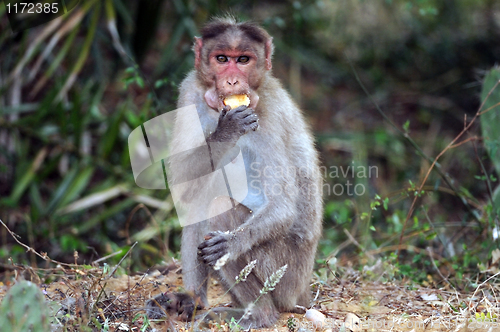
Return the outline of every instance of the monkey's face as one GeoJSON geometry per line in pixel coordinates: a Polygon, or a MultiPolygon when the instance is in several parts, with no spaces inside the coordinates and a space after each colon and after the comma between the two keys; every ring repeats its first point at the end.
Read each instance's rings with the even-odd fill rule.
{"type": "Polygon", "coordinates": [[[266,52],[266,43],[260,43],[252,39],[240,31],[228,31],[213,38],[205,39],[197,39],[195,46],[196,60],[196,66],[199,78],[204,82],[207,88],[205,95],[205,100],[211,109],[220,110],[224,107],[223,100],[227,97],[235,95],[247,95],[250,100],[250,104],[248,107],[255,109],[257,105],[259,98],[257,91],[266,73],[270,68],[270,55],[267,59],[266,52]]]}

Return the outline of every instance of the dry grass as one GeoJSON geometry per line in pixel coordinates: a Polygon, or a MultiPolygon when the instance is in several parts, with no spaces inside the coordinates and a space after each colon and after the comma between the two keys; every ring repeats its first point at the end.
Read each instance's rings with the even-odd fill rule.
{"type": "MultiPolygon", "coordinates": [[[[450,284],[438,288],[409,285],[405,281],[375,282],[361,272],[346,268],[340,278],[330,278],[325,282],[316,281],[311,288],[314,296],[313,307],[327,316],[325,330],[337,331],[348,313],[353,313],[361,318],[365,331],[494,331],[500,328],[496,322],[489,323],[481,322],[479,318],[493,317],[494,322],[499,314],[497,274],[492,276],[479,285],[473,293],[461,293],[451,288],[450,284]]],[[[165,268],[153,269],[144,274],[115,276],[116,268],[112,269],[106,266],[87,266],[67,264],[45,269],[11,264],[3,280],[27,279],[37,283],[46,295],[46,300],[52,304],[53,331],[101,331],[103,325],[107,325],[110,331],[175,331],[192,330],[192,323],[184,323],[173,319],[150,321],[145,316],[145,302],[161,292],[178,291],[182,286],[180,267],[174,262],[165,268]],[[53,281],[44,285],[40,279],[53,281]]],[[[209,286],[209,300],[212,305],[219,302],[224,292],[218,283],[214,281],[209,286]]],[[[287,322],[291,315],[284,312],[274,327],[262,331],[288,331],[287,322]]],[[[297,328],[312,330],[311,324],[301,314],[294,314],[297,328]]],[[[14,281],[0,284],[0,300],[4,296],[14,281]]],[[[205,329],[213,331],[230,331],[228,326],[215,324],[205,329]]],[[[222,298],[222,305],[230,305],[229,298],[222,298]]],[[[49,257],[36,253],[50,262],[49,257]]],[[[25,245],[32,253],[37,251],[25,245]]]]}

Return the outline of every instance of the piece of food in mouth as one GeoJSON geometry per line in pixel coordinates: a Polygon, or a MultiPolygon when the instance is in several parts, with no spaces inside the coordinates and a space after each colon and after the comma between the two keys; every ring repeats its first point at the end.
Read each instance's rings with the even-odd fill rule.
{"type": "Polygon", "coordinates": [[[224,105],[230,106],[232,110],[233,109],[243,105],[245,106],[249,106],[250,102],[250,100],[246,94],[241,94],[237,95],[233,95],[225,98],[223,102],[224,102],[224,105]]]}

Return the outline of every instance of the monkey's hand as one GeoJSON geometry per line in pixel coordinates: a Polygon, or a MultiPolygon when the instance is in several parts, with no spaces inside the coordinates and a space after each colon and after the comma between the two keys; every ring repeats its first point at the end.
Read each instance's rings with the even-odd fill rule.
{"type": "Polygon", "coordinates": [[[224,265],[224,264],[230,257],[230,253],[229,248],[233,248],[234,234],[230,232],[222,232],[218,231],[208,233],[205,237],[205,241],[201,243],[198,247],[198,256],[202,261],[204,263],[217,269],[224,265]]]}
{"type": "Polygon", "coordinates": [[[243,135],[244,135],[250,131],[255,131],[258,127],[258,117],[253,109],[249,108],[243,105],[231,110],[230,106],[225,106],[220,113],[217,128],[214,133],[210,136],[209,140],[216,142],[235,142],[243,135]]]}

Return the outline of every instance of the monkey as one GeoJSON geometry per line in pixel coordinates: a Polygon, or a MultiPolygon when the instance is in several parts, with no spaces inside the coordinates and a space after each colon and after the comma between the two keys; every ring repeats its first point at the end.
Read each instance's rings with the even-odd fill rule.
{"type": "Polygon", "coordinates": [[[196,185],[186,186],[174,199],[188,203],[200,197],[207,197],[206,176],[242,157],[245,168],[247,195],[237,200],[234,195],[221,195],[213,199],[205,206],[193,207],[186,211],[187,218],[197,219],[202,210],[207,219],[182,227],[181,256],[184,286],[204,308],[208,308],[207,289],[209,277],[215,277],[229,291],[239,324],[246,328],[270,327],[277,321],[280,312],[294,312],[297,305],[309,308],[310,294],[309,284],[312,274],[315,255],[322,232],[323,202],[321,192],[323,178],[319,170],[319,159],[311,132],[301,111],[281,84],[272,74],[273,39],[265,29],[253,22],[239,22],[231,16],[211,20],[201,30],[201,37],[195,37],[193,49],[195,56],[194,69],[188,73],[179,88],[178,109],[195,104],[199,122],[195,123],[180,112],[175,121],[173,137],[173,157],[169,159],[169,177],[174,185],[192,179],[196,185]],[[271,275],[286,264],[288,269],[272,291],[261,293],[265,283],[271,275]],[[247,95],[249,104],[232,108],[223,101],[232,95],[247,95]],[[235,284],[235,279],[246,265],[255,260],[256,264],[246,281],[235,284]],[[201,123],[203,136],[194,135],[201,123]]]}

